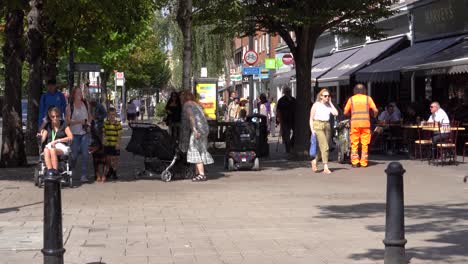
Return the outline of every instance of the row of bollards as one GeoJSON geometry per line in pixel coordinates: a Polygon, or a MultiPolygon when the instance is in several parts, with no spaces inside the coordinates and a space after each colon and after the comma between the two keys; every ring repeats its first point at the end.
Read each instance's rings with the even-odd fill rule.
{"type": "MultiPolygon", "coordinates": [[[[401,264],[406,263],[405,248],[406,243],[404,225],[404,200],[403,177],[405,171],[399,162],[391,162],[385,171],[387,175],[386,219],[385,234],[385,238],[383,242],[385,246],[384,260],[384,264],[401,264]]],[[[61,177],[57,175],[56,171],[48,171],[44,181],[44,247],[42,250],[45,264],[63,264],[64,260],[63,256],[65,251],[63,247],[61,192],[61,177]]]]}
{"type": "Polygon", "coordinates": [[[387,175],[387,186],[386,209],[386,215],[385,238],[383,242],[385,246],[384,260],[384,264],[401,264],[406,263],[405,249],[405,245],[407,241],[405,238],[404,219],[404,199],[403,176],[405,172],[400,162],[391,162],[385,171],[387,175]]]}
{"type": "Polygon", "coordinates": [[[44,227],[43,239],[44,247],[42,250],[44,257],[44,264],[63,264],[64,260],[63,256],[65,251],[63,247],[62,213],[61,196],[61,178],[55,170],[49,170],[44,179],[44,227]]]}

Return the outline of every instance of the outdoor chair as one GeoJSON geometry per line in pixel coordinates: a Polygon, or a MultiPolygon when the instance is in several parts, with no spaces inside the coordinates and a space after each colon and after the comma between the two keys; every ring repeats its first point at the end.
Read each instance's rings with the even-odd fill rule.
{"type": "Polygon", "coordinates": [[[438,130],[440,134],[445,133],[450,136],[443,138],[436,144],[437,152],[436,159],[434,160],[436,165],[442,165],[456,163],[456,146],[458,133],[458,129],[451,129],[459,126],[459,122],[455,121],[450,124],[441,124],[438,130]]]}
{"type": "Polygon", "coordinates": [[[431,157],[432,139],[432,134],[430,131],[426,131],[422,130],[422,126],[418,122],[417,127],[417,129],[418,139],[414,141],[414,155],[417,160],[418,156],[421,161],[425,159],[429,159],[431,157]],[[425,152],[427,155],[423,158],[425,152]]]}

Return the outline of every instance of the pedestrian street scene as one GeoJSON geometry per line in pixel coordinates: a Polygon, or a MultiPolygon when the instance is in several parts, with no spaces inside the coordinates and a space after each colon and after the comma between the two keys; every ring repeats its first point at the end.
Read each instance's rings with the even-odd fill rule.
{"type": "Polygon", "coordinates": [[[33,0],[0,2],[0,257],[0,264],[37,263],[52,264],[197,263],[242,264],[285,263],[362,264],[468,264],[468,92],[468,0],[391,0],[353,1],[159,0],[103,1],[33,0]]]}

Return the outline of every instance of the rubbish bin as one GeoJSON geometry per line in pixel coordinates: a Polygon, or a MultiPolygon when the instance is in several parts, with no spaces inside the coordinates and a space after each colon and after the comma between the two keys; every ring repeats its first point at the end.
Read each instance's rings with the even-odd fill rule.
{"type": "Polygon", "coordinates": [[[267,116],[258,114],[248,115],[246,121],[249,122],[256,124],[256,152],[258,157],[265,157],[269,156],[268,132],[267,121],[267,116]]]}

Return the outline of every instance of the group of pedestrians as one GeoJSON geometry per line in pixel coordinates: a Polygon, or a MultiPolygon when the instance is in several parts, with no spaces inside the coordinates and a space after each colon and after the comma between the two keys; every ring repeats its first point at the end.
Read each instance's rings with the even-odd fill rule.
{"type": "MultiPolygon", "coordinates": [[[[370,120],[371,114],[376,118],[379,113],[372,98],[368,96],[364,85],[359,84],[354,87],[354,95],[350,97],[345,106],[343,115],[350,117],[351,162],[353,167],[368,167],[368,147],[371,137],[371,124],[370,120]],[[359,155],[358,148],[361,144],[361,152],[359,155]]],[[[316,100],[311,108],[309,118],[309,124],[312,140],[316,140],[317,144],[312,144],[312,146],[316,146],[317,150],[310,153],[317,153],[311,157],[311,167],[313,172],[319,172],[317,161],[321,160],[323,164],[323,173],[328,174],[332,173],[328,165],[330,148],[329,143],[331,139],[331,131],[330,118],[339,114],[338,110],[333,104],[330,91],[326,89],[322,89],[316,96],[316,100]]],[[[277,107],[277,121],[280,125],[281,134],[286,151],[289,153],[294,146],[294,133],[296,100],[291,95],[291,91],[289,87],[283,87],[283,96],[279,99],[277,107]]]]}
{"type": "MultiPolygon", "coordinates": [[[[47,83],[47,92],[42,95],[40,100],[38,126],[39,124],[39,134],[43,143],[43,150],[46,166],[49,174],[57,175],[58,156],[63,155],[71,155],[71,164],[74,169],[79,158],[81,162],[80,180],[84,183],[89,182],[88,168],[89,154],[89,148],[92,138],[91,132],[97,133],[97,138],[103,147],[104,154],[111,160],[115,160],[115,158],[111,158],[119,155],[119,140],[122,129],[119,121],[115,120],[116,112],[114,108],[107,110],[100,103],[95,100],[91,100],[91,103],[84,98],[82,89],[79,87],[74,87],[70,95],[68,105],[63,93],[57,90],[56,81],[50,79],[47,83]]],[[[116,177],[115,170],[116,166],[115,162],[108,164],[106,175],[112,175],[116,177]]],[[[102,177],[97,180],[102,181],[102,177]]]]}

